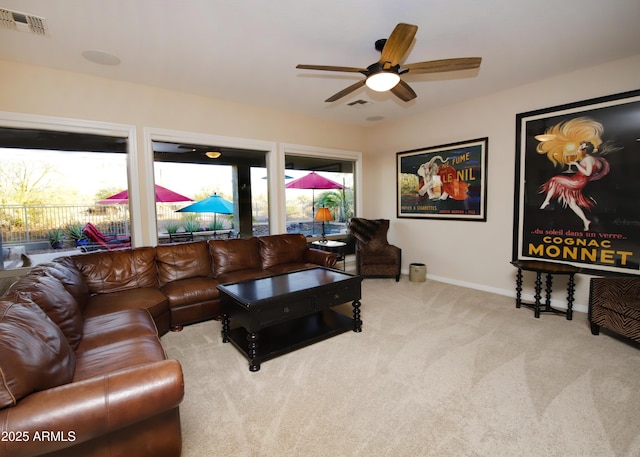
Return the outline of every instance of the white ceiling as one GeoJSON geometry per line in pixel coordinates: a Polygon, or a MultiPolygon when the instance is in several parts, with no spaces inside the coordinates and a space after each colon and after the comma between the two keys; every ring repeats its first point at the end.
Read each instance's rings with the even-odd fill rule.
{"type": "Polygon", "coordinates": [[[366,126],[371,126],[545,78],[640,53],[640,0],[629,0],[180,0],[0,0],[0,7],[46,18],[46,37],[0,28],[0,59],[152,85],[245,104],[257,105],[366,126]],[[376,93],[364,87],[331,104],[323,100],[357,81],[362,74],[296,70],[296,64],[308,64],[365,67],[380,59],[373,42],[388,36],[399,21],[418,25],[419,29],[404,63],[446,58],[482,56],[481,69],[444,74],[403,76],[419,96],[407,104],[389,93],[376,93]],[[94,64],[81,57],[84,50],[100,50],[116,55],[122,61],[117,67],[94,64]],[[351,107],[346,104],[361,99],[371,103],[351,107]],[[381,116],[384,120],[366,120],[381,116]]]}

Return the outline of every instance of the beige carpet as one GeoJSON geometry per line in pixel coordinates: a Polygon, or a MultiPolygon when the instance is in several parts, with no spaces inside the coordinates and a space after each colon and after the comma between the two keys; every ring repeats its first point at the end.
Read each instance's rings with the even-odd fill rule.
{"type": "Polygon", "coordinates": [[[250,373],[246,359],[230,344],[221,344],[219,321],[197,324],[162,337],[168,354],[182,362],[187,390],[181,407],[184,457],[221,456],[356,456],[547,457],[598,456],[633,457],[640,456],[640,348],[606,334],[591,336],[585,314],[576,313],[573,322],[552,314],[535,319],[530,309],[515,309],[514,299],[432,281],[412,283],[404,276],[398,284],[391,279],[366,279],[363,283],[362,317],[363,333],[349,332],[262,364],[260,372],[250,373]]]}

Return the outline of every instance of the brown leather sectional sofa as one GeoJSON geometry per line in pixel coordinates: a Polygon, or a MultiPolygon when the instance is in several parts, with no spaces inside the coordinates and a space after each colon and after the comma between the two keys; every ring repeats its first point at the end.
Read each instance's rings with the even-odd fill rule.
{"type": "Polygon", "coordinates": [[[184,393],[184,382],[180,362],[167,359],[159,338],[171,328],[218,317],[220,306],[216,285],[320,265],[333,268],[337,259],[334,254],[309,248],[303,235],[286,234],[244,239],[215,240],[113,251],[102,251],[60,258],[38,266],[11,286],[0,299],[0,434],[0,456],[93,456],[134,455],[138,457],[179,456],[181,452],[179,407],[184,393]]]}

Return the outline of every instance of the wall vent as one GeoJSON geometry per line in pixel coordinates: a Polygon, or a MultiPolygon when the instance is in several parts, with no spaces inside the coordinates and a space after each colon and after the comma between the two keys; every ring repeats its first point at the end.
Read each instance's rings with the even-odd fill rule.
{"type": "Polygon", "coordinates": [[[6,9],[0,8],[0,27],[39,35],[45,35],[47,27],[45,19],[40,17],[6,9]]]}
{"type": "Polygon", "coordinates": [[[369,103],[368,101],[361,99],[357,99],[359,100],[356,100],[347,104],[349,106],[358,107],[358,105],[364,105],[369,103]]]}

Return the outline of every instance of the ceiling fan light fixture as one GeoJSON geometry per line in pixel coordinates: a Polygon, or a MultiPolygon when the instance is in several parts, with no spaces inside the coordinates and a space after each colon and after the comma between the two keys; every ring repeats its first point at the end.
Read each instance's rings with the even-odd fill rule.
{"type": "Polygon", "coordinates": [[[204,154],[209,158],[214,159],[215,159],[221,156],[221,153],[217,151],[209,151],[204,154]]]}
{"type": "Polygon", "coordinates": [[[365,85],[375,91],[383,92],[390,91],[398,98],[405,102],[410,102],[418,96],[406,81],[401,80],[400,76],[409,72],[413,74],[421,74],[451,72],[479,68],[482,58],[478,57],[451,58],[405,64],[401,63],[412,46],[418,29],[417,25],[398,23],[387,39],[380,39],[375,42],[375,49],[381,53],[380,59],[365,68],[327,65],[297,65],[296,68],[301,69],[353,73],[359,73],[367,77],[354,83],[325,100],[328,103],[334,102],[360,89],[365,85]]]}
{"type": "Polygon", "coordinates": [[[375,91],[382,92],[388,91],[394,87],[398,84],[400,80],[400,76],[395,73],[384,71],[379,72],[369,76],[366,80],[366,85],[371,89],[375,91]]]}

